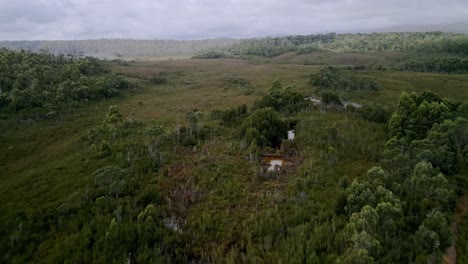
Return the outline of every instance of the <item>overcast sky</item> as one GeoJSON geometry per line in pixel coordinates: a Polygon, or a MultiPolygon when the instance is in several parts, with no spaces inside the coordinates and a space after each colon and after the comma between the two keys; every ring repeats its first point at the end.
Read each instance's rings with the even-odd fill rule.
{"type": "Polygon", "coordinates": [[[250,37],[289,34],[305,34],[325,32],[353,32],[362,30],[403,25],[438,24],[448,24],[468,21],[468,0],[0,0],[0,40],[8,40],[113,38],[176,39],[191,39],[229,37],[250,37]]]}

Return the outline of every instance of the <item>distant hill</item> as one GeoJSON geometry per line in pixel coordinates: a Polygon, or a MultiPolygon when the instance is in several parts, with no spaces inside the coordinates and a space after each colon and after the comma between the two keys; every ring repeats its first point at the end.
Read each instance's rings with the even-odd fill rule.
{"type": "Polygon", "coordinates": [[[377,28],[375,29],[359,30],[355,32],[368,33],[375,32],[379,33],[392,32],[431,32],[436,31],[456,33],[468,33],[468,22],[459,22],[461,23],[441,24],[415,25],[403,25],[391,27],[377,28]]]}
{"type": "Polygon", "coordinates": [[[101,58],[113,59],[118,57],[127,58],[143,57],[148,56],[158,57],[167,56],[192,55],[203,50],[221,47],[225,47],[239,42],[239,40],[231,39],[221,39],[189,40],[185,41],[179,40],[145,40],[123,39],[95,39],[93,40],[76,40],[66,41],[62,40],[50,41],[0,41],[0,47],[3,47],[16,50],[25,50],[34,52],[47,51],[56,54],[61,54],[77,56],[91,56],[101,58]]]}
{"type": "MultiPolygon", "coordinates": [[[[295,36],[282,36],[245,39],[231,39],[227,38],[196,40],[147,40],[125,39],[106,39],[72,40],[0,41],[0,47],[17,50],[25,50],[33,52],[47,51],[54,54],[72,55],[76,57],[83,56],[91,56],[99,58],[114,59],[118,58],[127,59],[169,58],[188,57],[208,51],[228,51],[238,54],[243,54],[273,56],[300,49],[300,53],[308,53],[312,50],[317,50],[321,49],[334,50],[338,47],[342,49],[356,49],[356,43],[349,47],[349,43],[340,43],[341,39],[357,43],[362,46],[363,42],[375,42],[376,37],[386,42],[386,33],[379,36],[364,36],[355,33],[420,32],[448,32],[447,37],[452,39],[451,33],[468,33],[468,22],[443,25],[407,25],[375,29],[357,30],[352,33],[343,32],[339,34],[332,33],[295,36]],[[255,50],[262,48],[267,54],[259,54],[255,50]]],[[[405,40],[410,47],[416,43],[400,34],[396,37],[402,44],[405,40]]],[[[373,50],[377,47],[367,47],[367,50],[373,50]]],[[[422,38],[421,41],[429,41],[422,38]]]]}

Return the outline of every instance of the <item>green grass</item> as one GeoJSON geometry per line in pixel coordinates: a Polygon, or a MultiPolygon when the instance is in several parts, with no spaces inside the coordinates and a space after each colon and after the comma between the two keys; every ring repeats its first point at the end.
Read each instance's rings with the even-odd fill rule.
{"type": "Polygon", "coordinates": [[[468,101],[468,74],[450,74],[407,72],[385,71],[368,71],[360,73],[361,74],[373,78],[381,85],[381,89],[375,92],[360,92],[353,94],[353,97],[363,102],[378,102],[384,104],[394,104],[403,91],[410,93],[415,92],[419,94],[427,90],[433,91],[442,97],[452,99],[456,101],[468,101]]]}
{"type": "Polygon", "coordinates": [[[317,51],[312,53],[298,54],[294,52],[286,53],[271,59],[271,62],[276,63],[295,64],[318,65],[365,65],[374,64],[378,65],[382,64],[393,63],[405,57],[405,54],[398,52],[378,52],[356,53],[343,52],[323,51],[317,51]]]}
{"type": "Polygon", "coordinates": [[[136,56],[125,58],[123,58],[127,61],[133,61],[131,60],[138,61],[156,61],[175,60],[182,60],[189,59],[195,54],[175,54],[173,55],[158,55],[150,56],[152,55],[142,56],[136,56]]]}
{"type": "Polygon", "coordinates": [[[330,50],[319,50],[308,53],[288,52],[271,58],[257,55],[241,55],[240,57],[257,64],[287,64],[310,65],[316,65],[320,66],[325,65],[348,66],[390,65],[394,65],[405,61],[409,59],[424,59],[444,57],[463,57],[463,54],[460,55],[447,53],[420,54],[408,53],[397,51],[376,51],[354,52],[341,52],[330,50]]]}

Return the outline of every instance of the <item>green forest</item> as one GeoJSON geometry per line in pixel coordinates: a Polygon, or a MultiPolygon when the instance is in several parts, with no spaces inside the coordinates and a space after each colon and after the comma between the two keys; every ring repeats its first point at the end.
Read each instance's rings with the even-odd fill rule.
{"type": "Polygon", "coordinates": [[[17,113],[24,112],[42,117],[52,116],[68,111],[79,102],[92,100],[93,101],[102,100],[119,95],[122,90],[128,89],[132,86],[123,76],[111,72],[108,63],[89,57],[77,59],[68,58],[63,55],[55,56],[45,52],[40,54],[10,51],[6,49],[0,49],[0,58],[0,106],[17,113]]]}
{"type": "Polygon", "coordinates": [[[191,59],[152,61],[103,60],[91,57],[0,48],[0,199],[0,263],[456,263],[468,263],[468,37],[462,34],[435,32],[420,33],[326,34],[241,40],[197,53],[191,59]]]}
{"type": "Polygon", "coordinates": [[[422,32],[420,33],[383,33],[361,34],[338,34],[334,33],[314,35],[303,35],[242,40],[229,46],[212,48],[200,52],[193,58],[203,58],[212,59],[224,57],[238,57],[253,60],[258,60],[258,56],[285,63],[302,63],[310,65],[318,65],[335,64],[321,61],[321,57],[331,57],[337,54],[346,54],[349,58],[341,58],[346,62],[337,64],[352,65],[357,69],[396,70],[403,71],[459,73],[466,73],[468,69],[468,61],[466,57],[468,53],[468,36],[464,34],[437,32],[422,32]],[[295,56],[302,59],[298,61],[290,58],[295,56]],[[361,58],[356,58],[356,54],[366,55],[361,58]],[[286,60],[282,59],[281,56],[286,56],[286,60]],[[314,60],[318,57],[320,61],[314,60]]]}

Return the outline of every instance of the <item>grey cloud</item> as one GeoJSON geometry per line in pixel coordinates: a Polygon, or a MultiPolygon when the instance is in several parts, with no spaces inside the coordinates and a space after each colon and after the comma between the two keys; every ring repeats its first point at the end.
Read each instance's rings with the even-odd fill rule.
{"type": "Polygon", "coordinates": [[[23,0],[11,1],[6,1],[7,0],[0,2],[0,23],[10,23],[20,21],[27,21],[31,23],[47,23],[56,20],[56,15],[53,10],[55,8],[38,1],[32,1],[32,2],[23,0]]]}
{"type": "Polygon", "coordinates": [[[464,0],[396,0],[390,1],[368,0],[255,0],[92,0],[0,0],[0,39],[73,39],[96,38],[140,38],[179,39],[225,37],[249,37],[284,34],[303,34],[334,31],[343,32],[404,25],[445,24],[459,22],[468,22],[468,1],[464,0]]]}

